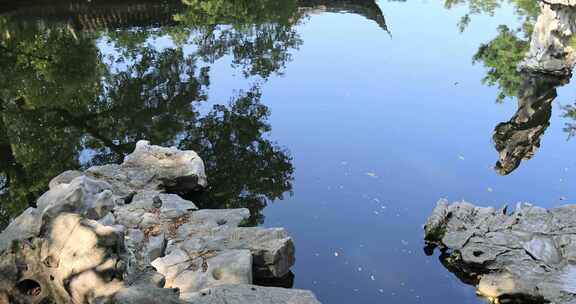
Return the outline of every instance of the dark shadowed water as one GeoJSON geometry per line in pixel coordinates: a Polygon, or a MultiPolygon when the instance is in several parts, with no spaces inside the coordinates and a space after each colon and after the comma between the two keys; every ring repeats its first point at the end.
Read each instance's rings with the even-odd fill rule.
{"type": "Polygon", "coordinates": [[[436,255],[425,255],[422,226],[438,199],[465,200],[488,207],[527,201],[547,207],[576,202],[576,190],[572,186],[576,176],[574,125],[576,93],[573,85],[517,73],[515,67],[527,49],[538,7],[533,0],[490,1],[476,0],[415,1],[315,0],[188,1],[186,5],[175,0],[160,2],[131,0],[121,5],[111,1],[40,3],[0,5],[0,216],[4,225],[45,190],[49,180],[63,170],[121,161],[139,139],[198,151],[205,161],[212,189],[197,200],[205,208],[248,207],[252,212],[252,225],[285,226],[295,239],[297,252],[294,287],[313,290],[323,303],[483,303],[469,287],[443,267],[436,255]],[[518,96],[553,95],[556,87],[558,96],[552,104],[542,105],[524,124],[509,123],[518,108],[518,96]],[[518,130],[532,134],[525,139],[518,130]]]}

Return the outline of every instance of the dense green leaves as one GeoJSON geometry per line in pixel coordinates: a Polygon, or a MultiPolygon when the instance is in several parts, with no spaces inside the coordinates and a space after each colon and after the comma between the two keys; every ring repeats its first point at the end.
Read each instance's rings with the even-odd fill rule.
{"type": "Polygon", "coordinates": [[[522,21],[521,26],[515,30],[506,25],[498,25],[496,37],[487,43],[481,44],[473,59],[473,63],[482,63],[487,69],[486,75],[483,79],[484,83],[490,86],[497,86],[499,90],[496,101],[501,102],[508,97],[518,97],[518,91],[522,81],[518,66],[529,49],[529,41],[532,34],[534,24],[540,12],[540,8],[537,1],[533,0],[445,0],[445,7],[449,9],[459,6],[467,5],[468,11],[462,18],[458,25],[462,33],[467,28],[472,21],[472,16],[482,14],[491,16],[495,14],[496,10],[505,5],[512,5],[515,9],[516,14],[522,21]]]}
{"type": "Polygon", "coordinates": [[[482,62],[488,69],[486,75],[482,81],[490,86],[497,85],[499,89],[499,93],[496,101],[501,102],[507,97],[518,97],[518,91],[522,83],[522,77],[518,70],[518,65],[524,57],[529,47],[529,42],[518,38],[517,33],[512,32],[507,26],[503,25],[498,28],[498,36],[486,44],[482,44],[473,58],[473,62],[482,62]]]}

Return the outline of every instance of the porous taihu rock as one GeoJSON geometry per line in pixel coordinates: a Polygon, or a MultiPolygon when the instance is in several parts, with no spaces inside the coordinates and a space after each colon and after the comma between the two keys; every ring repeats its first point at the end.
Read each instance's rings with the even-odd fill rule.
{"type": "MultiPolygon", "coordinates": [[[[12,222],[0,235],[0,301],[17,304],[24,303],[97,303],[101,304],[162,303],[198,303],[193,298],[202,290],[219,286],[252,286],[254,278],[281,277],[287,274],[294,261],[294,244],[285,229],[277,228],[238,227],[251,215],[247,209],[199,210],[193,202],[184,199],[178,194],[203,189],[207,184],[202,161],[195,152],[152,146],[145,142],[139,142],[134,153],[128,156],[123,164],[93,167],[84,172],[68,170],[52,180],[48,191],[38,199],[37,208],[29,208],[12,222]]],[[[275,288],[260,288],[258,293],[247,295],[232,287],[231,300],[241,303],[270,303],[296,295],[297,303],[318,303],[311,294],[275,288]]]]}

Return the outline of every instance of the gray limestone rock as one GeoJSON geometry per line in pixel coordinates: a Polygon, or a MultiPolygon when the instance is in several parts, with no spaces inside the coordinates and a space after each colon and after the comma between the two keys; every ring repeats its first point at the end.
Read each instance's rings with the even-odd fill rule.
{"type": "Polygon", "coordinates": [[[250,217],[250,211],[245,208],[240,208],[238,209],[206,209],[193,212],[185,225],[181,226],[180,236],[183,237],[193,231],[197,230],[222,227],[237,227],[246,219],[250,217]]]}
{"type": "Polygon", "coordinates": [[[429,244],[439,246],[443,249],[442,261],[447,268],[468,283],[475,284],[479,294],[495,301],[499,299],[514,299],[525,302],[536,301],[546,301],[557,304],[571,303],[576,300],[576,268],[573,263],[576,256],[576,241],[573,228],[576,223],[576,205],[569,205],[548,210],[527,204],[518,204],[513,212],[508,213],[506,208],[499,210],[492,208],[477,207],[465,202],[448,203],[442,199],[437,205],[424,227],[425,238],[429,244]]]}
{"type": "Polygon", "coordinates": [[[152,266],[156,268],[158,272],[166,277],[166,288],[178,288],[182,294],[192,293],[208,287],[224,284],[252,284],[252,258],[251,253],[247,250],[206,251],[196,252],[188,252],[178,249],[166,256],[158,259],[152,262],[152,266]]]}
{"type": "MultiPolygon", "coordinates": [[[[293,242],[284,228],[241,227],[235,228],[221,227],[207,230],[198,230],[192,233],[193,237],[183,237],[184,241],[179,246],[189,252],[196,251],[214,250],[249,249],[253,256],[253,260],[255,276],[259,278],[280,278],[286,275],[295,261],[294,255],[295,251],[293,242]]],[[[182,226],[179,231],[179,235],[186,235],[182,231],[189,231],[187,226],[182,226]]]]}
{"type": "Polygon", "coordinates": [[[145,255],[148,262],[151,262],[158,258],[163,256],[165,252],[166,246],[166,239],[164,233],[161,233],[156,236],[150,236],[147,245],[146,243],[145,255]]]}
{"type": "Polygon", "coordinates": [[[27,239],[38,235],[40,232],[42,222],[41,221],[41,214],[37,209],[33,208],[28,208],[19,216],[13,221],[10,224],[5,230],[0,233],[0,252],[1,252],[9,248],[9,247],[13,241],[27,239]]]}
{"type": "MultiPolygon", "coordinates": [[[[17,298],[23,303],[96,303],[101,304],[124,303],[185,303],[184,299],[195,297],[207,288],[213,288],[217,295],[212,301],[221,301],[224,293],[230,292],[230,300],[245,303],[318,303],[311,294],[303,291],[250,287],[254,276],[261,278],[283,278],[294,263],[294,245],[288,233],[282,228],[239,227],[250,215],[249,209],[199,210],[195,204],[167,191],[177,193],[197,190],[207,186],[202,160],[194,152],[151,146],[146,142],[139,142],[135,152],[125,158],[124,164],[92,167],[84,172],[66,171],[50,181],[50,190],[38,199],[36,208],[29,208],[12,222],[0,235],[0,300],[17,298]]],[[[540,248],[536,243],[533,247],[535,252],[540,248]]],[[[571,243],[570,238],[561,241],[571,243]]]]}
{"type": "Polygon", "coordinates": [[[84,175],[84,173],[80,171],[72,170],[71,170],[63,172],[54,178],[49,182],[49,189],[52,189],[61,184],[68,184],[70,183],[76,178],[84,175]]]}
{"type": "Polygon", "coordinates": [[[42,218],[46,221],[63,212],[73,212],[81,214],[92,219],[100,219],[113,209],[115,205],[115,199],[111,191],[111,185],[106,182],[84,176],[80,176],[67,183],[63,183],[56,185],[38,199],[37,204],[38,209],[42,212],[42,218]]]}
{"type": "Polygon", "coordinates": [[[571,44],[571,40],[576,32],[576,7],[573,0],[555,0],[549,1],[541,1],[541,12],[537,20],[531,39],[530,49],[524,60],[520,66],[521,69],[541,73],[566,75],[570,74],[576,62],[576,53],[571,44]]]}
{"type": "Polygon", "coordinates": [[[576,0],[544,0],[546,1],[541,0],[541,1],[549,4],[553,4],[567,6],[576,6],[576,0]]]}
{"type": "Polygon", "coordinates": [[[134,152],[126,157],[124,161],[121,165],[111,165],[97,166],[89,168],[85,173],[91,176],[108,181],[114,186],[114,192],[121,196],[128,196],[132,191],[143,190],[156,190],[172,192],[187,192],[200,190],[208,186],[203,160],[193,151],[181,151],[175,148],[167,148],[151,145],[146,141],[139,141],[134,152]]]}
{"type": "Polygon", "coordinates": [[[194,294],[183,294],[182,297],[187,303],[202,304],[292,304],[321,304],[310,291],[293,289],[275,288],[268,287],[268,288],[251,285],[222,285],[206,289],[194,294]]]}

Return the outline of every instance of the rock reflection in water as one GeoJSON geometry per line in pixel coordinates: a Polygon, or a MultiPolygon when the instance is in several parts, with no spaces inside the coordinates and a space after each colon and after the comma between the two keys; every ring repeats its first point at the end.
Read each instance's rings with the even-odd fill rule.
{"type": "MultiPolygon", "coordinates": [[[[571,77],[573,68],[576,62],[576,56],[574,50],[574,35],[576,31],[576,7],[560,3],[552,4],[542,2],[540,12],[531,34],[530,46],[518,68],[517,76],[520,80],[520,86],[516,94],[518,101],[518,109],[514,115],[509,121],[498,124],[494,130],[493,139],[499,158],[494,168],[500,175],[507,175],[516,170],[522,161],[532,158],[540,146],[541,139],[546,129],[550,124],[550,120],[552,113],[552,103],[557,95],[556,89],[568,83],[571,77]]],[[[570,132],[568,127],[565,131],[570,132]]]]}
{"type": "Polygon", "coordinates": [[[499,159],[495,166],[495,170],[502,175],[506,175],[514,171],[520,164],[522,160],[526,160],[532,158],[540,146],[541,137],[549,125],[552,111],[552,103],[557,95],[556,88],[567,83],[568,78],[557,76],[524,72],[521,75],[523,82],[519,90],[518,105],[517,111],[509,121],[498,124],[494,130],[493,139],[495,147],[499,154],[499,159]]]}
{"type": "MultiPolygon", "coordinates": [[[[512,213],[505,207],[501,209],[477,207],[467,202],[450,203],[441,199],[424,227],[427,246],[423,249],[427,255],[432,255],[435,247],[440,247],[441,251],[439,258],[442,265],[462,282],[476,287],[477,294],[487,299],[492,303],[574,303],[574,273],[572,264],[574,244],[570,229],[573,222],[574,205],[569,205],[547,210],[527,204],[518,204],[512,213]]],[[[575,63],[574,46],[573,42],[576,31],[576,8],[571,1],[558,0],[555,4],[541,1],[541,12],[533,29],[529,48],[506,28],[499,28],[500,35],[489,44],[482,47],[475,60],[482,60],[490,69],[487,83],[492,84],[498,83],[508,97],[517,97],[519,106],[511,119],[496,126],[493,135],[493,140],[499,156],[495,169],[500,175],[507,175],[516,170],[522,161],[533,157],[540,146],[541,138],[550,124],[552,113],[552,103],[557,95],[557,88],[568,83],[575,63]],[[503,68],[503,57],[509,65],[503,68]],[[518,47],[511,51],[512,46],[518,47]]]]}

